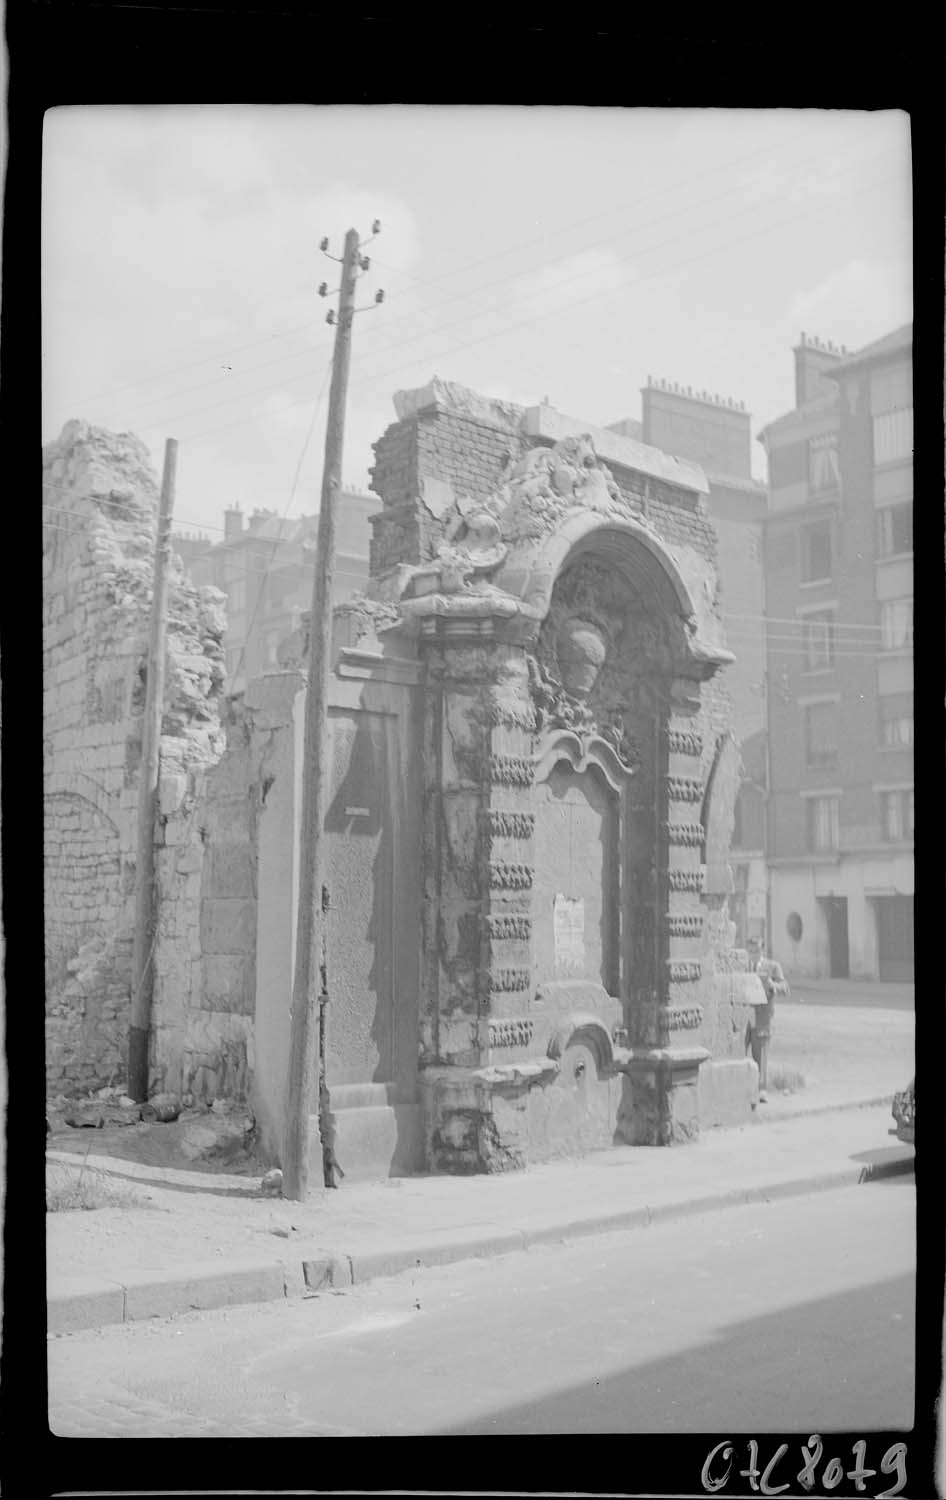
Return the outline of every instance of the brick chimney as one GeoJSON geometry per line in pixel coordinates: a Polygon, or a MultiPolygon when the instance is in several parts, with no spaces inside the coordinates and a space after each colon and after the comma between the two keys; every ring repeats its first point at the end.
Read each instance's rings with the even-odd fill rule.
{"type": "Polygon", "coordinates": [[[243,531],[243,513],[238,505],[224,510],[224,541],[230,541],[241,535],[243,531]]]}
{"type": "Polygon", "coordinates": [[[668,453],[698,463],[712,473],[746,479],[751,478],[751,415],[743,403],[732,398],[649,376],[641,392],[643,441],[668,453]]]}
{"type": "Polygon", "coordinates": [[[795,365],[795,394],[796,408],[820,396],[836,393],[836,383],[824,378],[823,372],[832,368],[850,351],[843,347],[807,334],[803,330],[799,343],[793,350],[795,365]]]}

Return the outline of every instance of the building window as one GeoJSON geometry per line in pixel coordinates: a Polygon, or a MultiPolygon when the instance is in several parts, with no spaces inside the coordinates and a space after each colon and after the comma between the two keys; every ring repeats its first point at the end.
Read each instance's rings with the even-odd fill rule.
{"type": "Polygon", "coordinates": [[[883,413],[873,418],[873,432],[874,462],[878,465],[912,458],[913,450],[913,406],[883,413]]]}
{"type": "Polygon", "coordinates": [[[225,656],[226,672],[228,679],[233,680],[238,672],[240,666],[242,651],[240,647],[235,647],[226,650],[225,656]]]}
{"type": "Polygon", "coordinates": [[[836,490],[840,488],[840,478],[837,434],[832,433],[811,439],[809,446],[809,481],[810,489],[816,492],[836,490]]]}
{"type": "Polygon", "coordinates": [[[232,581],[228,586],[227,592],[228,598],[228,610],[231,615],[241,613],[246,609],[246,579],[238,579],[232,581]]]}
{"type": "Polygon", "coordinates": [[[883,557],[913,553],[913,509],[912,502],[905,502],[878,510],[876,517],[876,556],[883,557]]]}
{"type": "Polygon", "coordinates": [[[881,796],[882,810],[882,821],[885,840],[892,842],[903,842],[912,841],[914,837],[914,790],[910,789],[882,792],[881,796]]]}
{"type": "Polygon", "coordinates": [[[834,659],[834,610],[823,610],[806,616],[803,621],[806,670],[812,671],[831,667],[834,659]]]}
{"type": "Polygon", "coordinates": [[[819,852],[837,850],[839,846],[839,799],[835,796],[808,798],[808,823],[809,847],[812,852],[819,852]]]}
{"type": "Polygon", "coordinates": [[[274,666],[278,664],[277,659],[277,650],[284,633],[281,629],[268,632],[265,638],[265,662],[266,666],[274,666]]]}
{"type": "Polygon", "coordinates": [[[882,645],[884,650],[912,649],[913,641],[913,599],[886,600],[881,606],[881,625],[882,645]]]}
{"type": "Polygon", "coordinates": [[[812,582],[830,579],[832,567],[831,520],[823,520],[803,527],[801,534],[801,582],[812,582]]]}
{"type": "Polygon", "coordinates": [[[882,746],[892,748],[912,747],[914,740],[914,693],[883,695],[879,700],[881,740],[882,746]]]}
{"type": "Polygon", "coordinates": [[[832,766],[838,762],[838,704],[834,702],[811,704],[805,710],[806,757],[808,767],[832,766]]]}

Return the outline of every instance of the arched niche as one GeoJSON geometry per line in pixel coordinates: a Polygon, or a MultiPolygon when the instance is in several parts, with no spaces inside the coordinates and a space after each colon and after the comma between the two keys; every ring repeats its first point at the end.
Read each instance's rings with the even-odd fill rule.
{"type": "Polygon", "coordinates": [[[534,985],[537,991],[548,984],[583,983],[599,987],[612,997],[620,997],[623,984],[622,877],[626,831],[626,802],[633,771],[622,763],[610,744],[596,734],[585,737],[571,730],[553,730],[539,738],[535,757],[534,810],[535,814],[534,875],[532,908],[534,985]]]}

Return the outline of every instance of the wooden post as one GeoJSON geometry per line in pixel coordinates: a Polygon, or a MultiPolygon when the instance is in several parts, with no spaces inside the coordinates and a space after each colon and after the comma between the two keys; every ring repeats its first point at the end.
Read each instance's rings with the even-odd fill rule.
{"type": "Polygon", "coordinates": [[[166,624],[171,531],[178,443],[170,437],[166,442],[155,550],[152,602],[138,800],[136,883],[136,915],[133,954],[131,1010],[128,1055],[128,1094],[137,1102],[148,1100],[150,1023],[153,985],[152,959],[155,933],[154,887],[154,838],[166,664],[166,624]]]}
{"type": "Polygon", "coordinates": [[[324,882],[323,830],[326,794],[327,708],[330,668],[336,509],[340,489],[346,401],[350,360],[350,346],[359,244],[357,231],[350,229],[345,240],[326,437],[309,638],[308,684],[306,698],[300,861],[300,879],[283,1157],[283,1198],[299,1201],[307,1197],[308,1186],[310,1114],[318,1109],[318,1021],[323,922],[322,889],[324,882]]]}

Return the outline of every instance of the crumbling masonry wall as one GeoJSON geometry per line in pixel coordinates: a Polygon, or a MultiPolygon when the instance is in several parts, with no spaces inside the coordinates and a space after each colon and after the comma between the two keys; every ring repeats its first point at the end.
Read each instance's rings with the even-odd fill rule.
{"type": "MultiPolygon", "coordinates": [[[[399,393],[394,397],[398,418],[374,445],[375,459],[370,486],[383,503],[373,519],[370,571],[375,580],[401,566],[430,561],[443,537],[442,518],[454,495],[486,500],[498,490],[506,464],[540,443],[525,432],[524,407],[485,397],[461,386],[436,379],[421,390],[399,393]]],[[[716,571],[718,549],[717,534],[705,507],[696,498],[655,482],[640,483],[640,477],[611,462],[612,475],[622,494],[642,501],[643,512],[662,538],[673,547],[690,549],[716,571]]],[[[701,700],[703,727],[701,769],[704,783],[709,774],[719,738],[732,724],[732,701],[721,674],[703,685],[701,700]]]]}
{"type": "MultiPolygon", "coordinates": [[[[520,409],[436,379],[429,386],[394,397],[398,420],[378,439],[372,485],[383,503],[374,523],[371,563],[378,598],[404,598],[417,621],[429,695],[427,763],[431,781],[424,850],[431,891],[426,928],[421,1077],[429,1084],[429,1158],[450,1170],[471,1170],[463,1153],[471,1117],[498,1119],[494,1106],[469,1096],[466,1073],[485,1085],[506,1086],[519,1063],[536,1076],[546,1065],[537,1034],[544,1000],[527,967],[513,967],[511,944],[529,933],[528,903],[484,916],[495,886],[530,885],[530,810],[525,793],[512,822],[506,781],[531,785],[537,737],[528,722],[528,690],[486,720],[495,739],[486,741],[476,700],[482,683],[504,673],[501,640],[521,651],[509,596],[528,586],[529,609],[537,608],[563,553],[515,555],[516,536],[542,537],[560,526],[563,546],[592,533],[597,509],[613,515],[619,532],[628,516],[654,543],[628,542],[632,598],[646,599],[641,651],[655,674],[643,695],[631,689],[612,706],[643,704],[634,733],[653,734],[652,766],[641,756],[632,834],[635,931],[623,977],[624,1026],[606,1017],[613,1043],[635,1049],[622,1102],[621,1138],[649,1144],[692,1139],[700,1124],[747,1117],[753,1079],[742,1055],[748,1007],[726,908],[731,801],[738,783],[727,758],[724,775],[716,770],[731,725],[731,702],[717,669],[729,659],[720,617],[716,534],[707,510],[705,478],[667,455],[580,425],[548,407],[520,409]],[[683,608],[658,671],[650,636],[673,612],[647,554],[661,558],[683,608]],[[607,463],[608,501],[589,482],[586,514],[560,520],[571,494],[584,495],[582,473],[607,463]],[[517,841],[516,863],[502,862],[483,879],[477,859],[506,836],[517,841]],[[498,573],[482,562],[498,536],[514,550],[498,573]],[[479,512],[477,503],[517,492],[508,510],[479,512]],[[475,805],[486,795],[497,797],[480,836],[475,805]],[[714,881],[707,882],[710,825],[713,831],[714,881]],[[479,567],[489,584],[463,583],[479,567]],[[439,887],[429,867],[441,859],[439,887]]],[[[603,574],[582,608],[603,608],[607,550],[603,574]]],[[[473,1151],[478,1171],[497,1168],[478,1145],[473,1151]]],[[[515,1088],[542,1095],[520,1070],[515,1088]]],[[[549,1149],[536,1138],[522,1154],[549,1149]]]]}
{"type": "MultiPolygon", "coordinates": [[[[144,445],[131,434],[115,434],[72,420],[43,452],[44,872],[47,1088],[70,1095],[125,1079],[134,917],[137,794],[159,484],[144,445]]],[[[218,590],[193,588],[174,563],[169,586],[167,703],[162,742],[162,773],[188,777],[217,759],[223,747],[218,708],[224,679],[222,639],[225,623],[218,590]]],[[[187,914],[168,912],[161,939],[186,928],[187,914]]],[[[160,961],[175,970],[166,950],[160,961]]]]}
{"type": "Polygon", "coordinates": [[[265,795],[266,733],[258,734],[239,697],[224,702],[221,722],[227,745],[215,765],[179,766],[163,755],[157,840],[158,926],[152,1018],[151,1086],[209,1103],[218,1098],[247,1101],[253,1074],[257,911],[256,826],[260,795],[265,795]]]}

